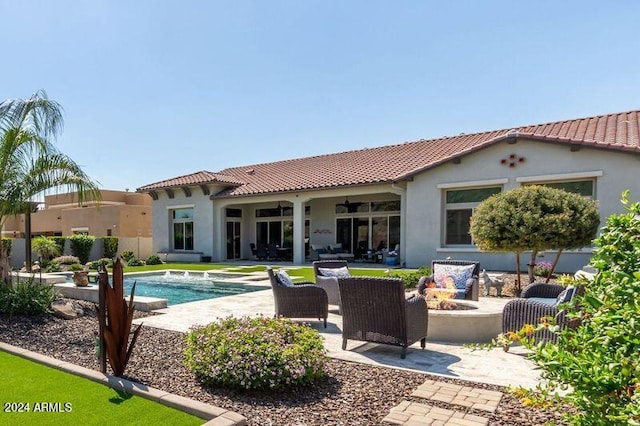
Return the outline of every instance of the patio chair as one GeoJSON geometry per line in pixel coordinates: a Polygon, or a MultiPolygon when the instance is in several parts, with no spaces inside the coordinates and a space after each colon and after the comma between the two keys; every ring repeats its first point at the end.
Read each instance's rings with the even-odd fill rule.
{"type": "Polygon", "coordinates": [[[280,259],[278,250],[278,246],[274,243],[269,243],[267,253],[268,251],[268,259],[271,260],[278,260],[280,259]]]}
{"type": "Polygon", "coordinates": [[[256,256],[258,260],[266,260],[268,256],[267,249],[265,245],[263,244],[259,244],[257,247],[256,256]]]}
{"type": "Polygon", "coordinates": [[[324,328],[327,328],[328,306],[328,298],[325,290],[316,286],[312,283],[300,283],[295,285],[287,279],[287,275],[280,272],[274,273],[272,267],[267,267],[267,271],[270,281],[274,297],[275,309],[275,316],[281,316],[291,318],[317,318],[324,321],[324,328]]]}
{"type": "Polygon", "coordinates": [[[419,296],[406,299],[403,281],[398,278],[360,277],[344,277],[338,279],[340,293],[343,322],[342,334],[343,338],[342,349],[346,350],[347,340],[357,340],[398,346],[402,347],[401,358],[405,359],[407,347],[418,341],[425,347],[428,322],[428,310],[423,297],[419,296]]]}
{"type": "MultiPolygon", "coordinates": [[[[582,295],[584,291],[584,286],[571,287],[565,287],[556,284],[532,283],[523,289],[521,297],[510,301],[504,306],[502,327],[503,333],[514,332],[518,331],[526,324],[536,325],[540,323],[541,318],[549,316],[554,317],[557,325],[562,329],[569,327],[574,327],[578,325],[577,320],[571,320],[566,316],[566,312],[560,309],[560,304],[573,301],[575,296],[582,295]]],[[[536,342],[557,342],[558,334],[547,329],[543,329],[535,333],[533,337],[536,342]]]]}
{"type": "MultiPolygon", "coordinates": [[[[442,287],[442,281],[443,277],[452,278],[456,289],[455,293],[455,298],[475,301],[479,300],[479,283],[480,263],[475,261],[457,260],[445,259],[447,260],[432,260],[432,275],[420,280],[420,285],[418,289],[419,293],[424,295],[426,291],[430,292],[439,291],[439,287],[442,287]],[[428,288],[435,284],[436,288],[428,288]]],[[[443,288],[442,291],[449,291],[451,290],[443,288]]]]}
{"type": "Polygon", "coordinates": [[[338,277],[345,277],[350,276],[348,268],[348,264],[346,260],[322,260],[313,262],[314,273],[315,273],[316,286],[322,288],[327,292],[329,304],[340,306],[340,294],[338,284],[338,277]]]}

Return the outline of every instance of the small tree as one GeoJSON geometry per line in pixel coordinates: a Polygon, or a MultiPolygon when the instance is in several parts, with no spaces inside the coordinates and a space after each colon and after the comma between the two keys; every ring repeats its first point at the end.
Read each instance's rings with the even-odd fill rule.
{"type": "Polygon", "coordinates": [[[628,213],[610,216],[600,236],[595,242],[597,248],[590,263],[598,270],[593,281],[586,283],[584,297],[579,300],[579,310],[571,314],[581,321],[576,329],[566,328],[561,332],[557,345],[550,343],[534,347],[533,360],[543,369],[542,377],[551,385],[545,391],[552,391],[558,388],[567,390],[566,399],[580,410],[576,413],[567,413],[573,424],[598,425],[612,424],[621,425],[640,425],[640,320],[640,307],[637,297],[640,291],[640,203],[629,204],[626,191],[622,200],[628,213]]]}
{"type": "Polygon", "coordinates": [[[80,263],[85,264],[88,262],[90,252],[95,240],[94,236],[83,234],[77,234],[70,237],[69,238],[73,255],[79,257],[80,263]]]}
{"type": "Polygon", "coordinates": [[[48,261],[54,257],[60,256],[62,254],[59,246],[56,241],[45,236],[40,236],[34,238],[32,242],[32,247],[33,251],[41,257],[43,261],[48,261]]]}
{"type": "Polygon", "coordinates": [[[596,202],[576,194],[548,187],[534,185],[519,188],[497,194],[483,201],[476,209],[471,219],[470,232],[475,243],[483,250],[495,252],[515,252],[517,277],[516,291],[521,291],[520,266],[520,253],[531,250],[531,257],[528,265],[529,283],[534,281],[534,272],[535,260],[539,251],[548,250],[559,250],[550,273],[552,274],[562,250],[583,247],[589,245],[596,234],[599,223],[599,216],[596,202]]]}
{"type": "Polygon", "coordinates": [[[103,239],[103,253],[104,251],[103,257],[113,259],[116,257],[119,243],[118,237],[110,236],[104,236],[103,239]]]}

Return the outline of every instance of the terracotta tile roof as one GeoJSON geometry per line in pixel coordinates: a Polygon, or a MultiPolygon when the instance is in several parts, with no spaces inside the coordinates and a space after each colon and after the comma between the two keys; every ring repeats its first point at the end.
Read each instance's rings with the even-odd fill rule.
{"type": "Polygon", "coordinates": [[[427,140],[422,140],[387,146],[260,164],[225,169],[218,173],[200,172],[148,185],[137,190],[141,192],[156,189],[211,182],[230,183],[230,187],[216,196],[238,196],[345,186],[363,185],[402,180],[414,174],[508,138],[520,137],[558,143],[581,145],[640,153],[640,111],[627,112],[506,129],[427,140]]]}
{"type": "Polygon", "coordinates": [[[212,183],[219,183],[233,185],[242,185],[244,182],[231,176],[227,176],[223,174],[206,171],[201,171],[169,179],[143,186],[137,189],[137,192],[146,192],[158,189],[171,188],[203,184],[212,183]]]}

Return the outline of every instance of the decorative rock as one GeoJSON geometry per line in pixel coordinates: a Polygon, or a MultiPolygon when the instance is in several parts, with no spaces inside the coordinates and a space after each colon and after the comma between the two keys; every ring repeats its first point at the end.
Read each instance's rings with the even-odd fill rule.
{"type": "Polygon", "coordinates": [[[78,317],[83,315],[83,310],[74,306],[74,304],[70,301],[61,300],[57,300],[51,303],[51,308],[54,315],[60,318],[67,319],[74,319],[78,317]]]}

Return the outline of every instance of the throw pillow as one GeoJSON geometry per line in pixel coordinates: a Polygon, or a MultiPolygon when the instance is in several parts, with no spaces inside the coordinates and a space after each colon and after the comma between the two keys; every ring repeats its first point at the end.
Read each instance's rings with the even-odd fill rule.
{"type": "Polygon", "coordinates": [[[326,254],[327,252],[328,251],[324,248],[317,248],[319,249],[315,249],[315,250],[318,255],[321,254],[326,254]]]}
{"type": "Polygon", "coordinates": [[[557,297],[554,306],[571,301],[572,297],[574,293],[575,289],[573,286],[569,286],[561,292],[557,297]]]}
{"type": "Polygon", "coordinates": [[[350,275],[348,267],[344,266],[346,267],[334,268],[318,268],[319,273],[326,277],[333,277],[337,278],[344,277],[349,277],[350,275]]]}
{"type": "Polygon", "coordinates": [[[475,265],[456,265],[440,264],[436,263],[433,267],[433,278],[437,288],[446,288],[447,278],[451,278],[454,284],[457,289],[465,289],[467,280],[473,277],[473,272],[475,268],[475,265]]]}
{"type": "Polygon", "coordinates": [[[291,287],[295,286],[291,278],[286,271],[282,270],[282,271],[277,272],[276,277],[279,283],[280,282],[283,286],[287,287],[291,287]]]}

